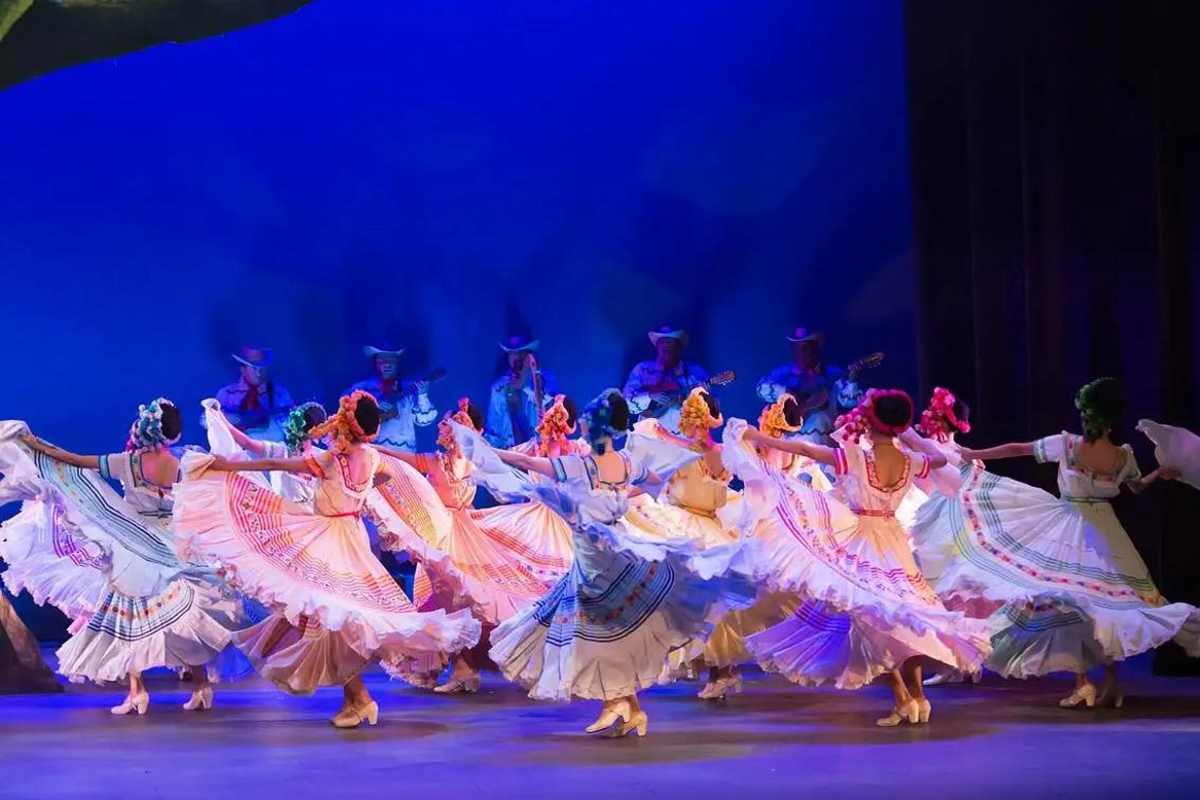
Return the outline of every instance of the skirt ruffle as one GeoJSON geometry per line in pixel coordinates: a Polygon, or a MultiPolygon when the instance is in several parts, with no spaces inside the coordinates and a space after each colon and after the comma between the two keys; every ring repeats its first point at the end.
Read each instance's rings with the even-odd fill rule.
{"type": "Polygon", "coordinates": [[[782,476],[775,475],[777,503],[773,512],[761,517],[754,534],[762,546],[765,569],[758,577],[771,592],[801,595],[809,600],[790,619],[746,639],[747,648],[765,670],[779,672],[795,682],[805,684],[833,683],[840,688],[858,688],[913,657],[927,657],[965,672],[977,672],[990,649],[986,623],[946,609],[917,568],[905,534],[895,519],[854,516],[832,499],[782,476]]]}
{"type": "Polygon", "coordinates": [[[718,518],[655,500],[647,495],[642,495],[632,499],[624,519],[626,523],[644,535],[659,540],[685,538],[697,543],[701,548],[729,544],[737,539],[737,532],[723,525],[718,518]]]}
{"type": "Polygon", "coordinates": [[[341,632],[334,632],[323,629],[315,619],[302,618],[299,626],[292,625],[283,615],[274,615],[234,635],[233,641],[258,673],[284,691],[298,695],[307,695],[324,686],[341,686],[360,673],[369,663],[341,632]]]}
{"type": "Polygon", "coordinates": [[[37,605],[51,604],[69,618],[84,624],[107,590],[105,572],[108,562],[102,551],[93,543],[76,539],[65,520],[51,503],[34,500],[24,502],[20,512],[0,526],[0,557],[8,566],[2,576],[6,587],[15,595],[27,590],[37,605]]]}
{"type": "Polygon", "coordinates": [[[173,582],[160,595],[144,598],[136,598],[111,591],[100,601],[85,626],[66,641],[58,650],[58,671],[73,681],[87,680],[99,683],[122,681],[130,673],[161,667],[179,670],[204,666],[215,659],[231,641],[231,633],[210,611],[208,599],[211,595],[209,588],[181,578],[173,582]]]}
{"type": "Polygon", "coordinates": [[[739,562],[738,544],[698,553],[694,544],[683,540],[653,544],[628,536],[617,526],[594,525],[575,535],[576,553],[574,566],[545,597],[493,630],[490,656],[507,678],[529,689],[530,698],[566,701],[571,698],[610,699],[626,696],[658,683],[670,654],[694,641],[703,641],[714,626],[728,611],[749,606],[755,599],[754,586],[744,573],[728,567],[739,562]]]}
{"type": "Polygon", "coordinates": [[[994,651],[988,665],[1005,676],[1026,677],[1057,671],[1084,671],[1099,664],[1126,659],[1174,639],[1190,654],[1200,657],[1200,609],[1181,603],[1167,605],[1154,584],[1145,565],[1107,503],[1078,506],[1036,488],[977,469],[967,475],[959,496],[933,498],[920,509],[913,533],[922,567],[946,605],[970,608],[975,615],[995,608],[988,619],[994,651]]]}
{"type": "Polygon", "coordinates": [[[527,502],[480,510],[465,509],[451,512],[449,530],[444,534],[441,548],[412,533],[412,529],[387,514],[371,514],[381,533],[381,542],[386,549],[405,551],[419,566],[420,575],[414,586],[414,605],[423,610],[439,608],[449,611],[468,609],[483,625],[496,625],[541,597],[569,568],[571,556],[570,529],[558,515],[539,503],[527,502]]]}

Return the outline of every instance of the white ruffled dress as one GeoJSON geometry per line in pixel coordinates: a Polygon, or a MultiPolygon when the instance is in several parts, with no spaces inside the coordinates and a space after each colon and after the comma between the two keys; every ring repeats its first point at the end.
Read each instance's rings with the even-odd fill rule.
{"type": "Polygon", "coordinates": [[[480,636],[480,626],[468,613],[418,612],[400,587],[372,554],[361,514],[376,475],[381,471],[382,456],[369,447],[370,477],[359,485],[350,479],[348,457],[331,453],[307,458],[312,478],[312,503],[290,501],[271,490],[257,474],[210,471],[211,457],[191,455],[184,458],[184,479],[176,490],[175,525],[183,546],[216,564],[231,585],[264,605],[273,616],[238,634],[234,641],[264,675],[286,691],[304,695],[323,685],[342,685],[375,659],[393,676],[411,676],[414,665],[472,646],[480,636]]]}
{"type": "Polygon", "coordinates": [[[1037,441],[1034,450],[1039,463],[1057,463],[1060,496],[975,468],[964,469],[961,491],[920,513],[913,532],[922,564],[928,564],[938,593],[956,603],[984,602],[1000,607],[988,618],[994,651],[987,666],[1009,677],[1030,677],[1058,671],[1082,672],[1098,665],[1127,658],[1174,639],[1192,656],[1200,656],[1200,610],[1185,603],[1167,604],[1109,503],[1125,483],[1141,477],[1132,449],[1126,444],[1124,463],[1116,475],[1091,474],[1076,458],[1082,438],[1066,432],[1037,441]]]}
{"type": "Polygon", "coordinates": [[[71,637],[58,650],[59,672],[75,681],[118,682],[129,674],[161,666],[181,670],[211,664],[230,642],[230,630],[238,624],[239,603],[224,592],[212,569],[177,557],[171,525],[172,491],[148,483],[142,472],[142,453],[137,451],[102,456],[99,472],[77,468],[27,449],[15,437],[28,428],[19,421],[0,422],[0,498],[24,502],[15,524],[4,528],[4,557],[10,560],[10,588],[25,588],[75,618],[71,637]],[[107,479],[118,480],[124,488],[124,498],[112,490],[107,479]]]}
{"type": "Polygon", "coordinates": [[[907,453],[905,474],[892,486],[882,486],[876,474],[872,452],[843,441],[836,469],[839,496],[854,504],[852,508],[769,466],[743,438],[747,426],[743,420],[730,420],[726,428],[724,453],[727,465],[745,482],[745,514],[738,524],[763,547],[759,578],[769,591],[800,594],[807,599],[788,619],[746,639],[746,647],[763,668],[805,685],[828,683],[847,689],[859,688],[912,657],[926,657],[967,672],[977,671],[989,650],[984,624],[946,609],[916,566],[906,533],[895,517],[896,510],[915,479],[928,476],[931,467],[925,455],[907,453]]]}

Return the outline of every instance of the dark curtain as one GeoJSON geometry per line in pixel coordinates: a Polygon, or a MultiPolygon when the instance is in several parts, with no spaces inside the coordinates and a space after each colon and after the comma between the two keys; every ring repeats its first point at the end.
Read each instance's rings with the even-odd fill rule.
{"type": "MultiPolygon", "coordinates": [[[[1194,80],[1199,73],[1186,2],[909,1],[905,2],[921,390],[944,384],[971,401],[975,431],[968,441],[981,446],[1079,429],[1072,402],[1075,390],[1091,378],[1109,374],[1123,380],[1127,409],[1121,433],[1135,446],[1143,470],[1155,466],[1151,447],[1132,427],[1142,416],[1198,430],[1196,301],[1200,207],[1200,136],[1194,80]]],[[[1178,484],[1160,484],[1142,496],[1121,498],[1118,511],[1168,599],[1200,603],[1200,493],[1178,484]]],[[[996,463],[999,471],[1050,488],[1054,470],[1029,463],[996,463]]],[[[1171,646],[1158,651],[1156,667],[1161,673],[1200,670],[1171,646]]]]}

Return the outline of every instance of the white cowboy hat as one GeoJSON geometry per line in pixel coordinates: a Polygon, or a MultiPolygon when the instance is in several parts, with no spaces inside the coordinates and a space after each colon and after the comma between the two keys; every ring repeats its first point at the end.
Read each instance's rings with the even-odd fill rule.
{"type": "Polygon", "coordinates": [[[273,361],[273,354],[270,348],[246,345],[239,348],[236,353],[231,354],[233,359],[242,365],[262,369],[270,366],[273,361]]]}
{"type": "Polygon", "coordinates": [[[652,344],[657,345],[658,341],[665,338],[674,339],[680,342],[681,346],[686,346],[688,342],[688,335],[685,329],[679,328],[675,328],[669,325],[663,325],[647,333],[652,344]]]}
{"type": "Polygon", "coordinates": [[[523,335],[514,335],[499,343],[500,349],[507,353],[518,352],[533,352],[537,350],[540,345],[540,341],[523,335]]]}
{"type": "Polygon", "coordinates": [[[373,358],[381,356],[386,357],[399,358],[405,352],[405,348],[393,349],[386,349],[368,345],[363,347],[363,352],[366,357],[373,358]]]}
{"type": "Polygon", "coordinates": [[[825,340],[824,334],[817,331],[812,331],[802,326],[797,326],[792,333],[786,337],[788,341],[795,343],[800,343],[814,341],[823,344],[825,340]]]}

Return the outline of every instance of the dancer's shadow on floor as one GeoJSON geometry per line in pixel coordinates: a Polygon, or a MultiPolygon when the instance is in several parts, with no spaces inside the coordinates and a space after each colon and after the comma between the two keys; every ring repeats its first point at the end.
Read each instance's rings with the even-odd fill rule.
{"type": "Polygon", "coordinates": [[[800,745],[840,746],[884,745],[907,746],[958,741],[995,734],[995,726],[966,718],[938,725],[906,726],[894,729],[878,728],[862,713],[841,713],[792,720],[793,731],[775,727],[768,731],[748,730],[744,727],[697,728],[680,725],[667,729],[661,726],[656,730],[652,718],[650,735],[641,739],[631,736],[615,741],[596,735],[563,732],[527,733],[519,736],[521,752],[515,758],[522,763],[591,766],[658,763],[681,763],[743,758],[759,749],[770,750],[800,745]]]}

